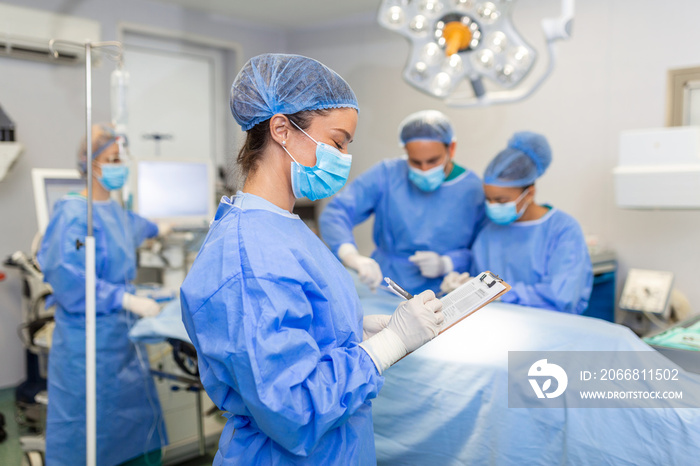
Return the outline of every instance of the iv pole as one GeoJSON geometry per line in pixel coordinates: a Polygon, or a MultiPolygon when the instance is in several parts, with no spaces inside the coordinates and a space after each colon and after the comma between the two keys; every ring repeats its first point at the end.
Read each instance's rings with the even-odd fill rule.
{"type": "Polygon", "coordinates": [[[96,466],[96,310],[95,295],[96,291],[95,264],[95,240],[93,234],[93,188],[91,156],[92,152],[92,111],[91,88],[91,45],[88,41],[85,45],[86,61],[86,130],[88,159],[86,164],[87,168],[87,233],[85,245],[86,249],[86,323],[86,434],[86,465],[91,466],[96,466]]]}
{"type": "Polygon", "coordinates": [[[95,239],[93,233],[93,188],[91,155],[92,149],[92,110],[91,87],[92,48],[115,47],[119,50],[112,53],[121,59],[122,53],[122,47],[120,42],[113,41],[92,43],[88,42],[83,44],[67,41],[52,40],[49,43],[49,47],[55,58],[58,54],[53,45],[57,43],[76,46],[85,47],[86,131],[88,158],[86,165],[87,171],[87,234],[85,242],[86,253],[85,272],[86,279],[85,288],[86,362],[86,372],[85,376],[86,384],[86,466],[96,466],[96,305],[95,300],[96,288],[95,265],[95,239]]]}

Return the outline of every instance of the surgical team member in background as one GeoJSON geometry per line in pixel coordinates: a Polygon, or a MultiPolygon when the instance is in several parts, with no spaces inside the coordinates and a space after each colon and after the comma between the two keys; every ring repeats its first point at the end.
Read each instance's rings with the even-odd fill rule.
{"type": "Polygon", "coordinates": [[[512,286],[512,290],[502,297],[504,302],[577,314],[586,311],[592,287],[592,267],[583,233],[577,221],[569,215],[549,205],[535,203],[535,180],[543,174],[551,162],[551,149],[544,136],[530,132],[518,132],[513,135],[506,148],[491,161],[484,174],[484,190],[486,197],[486,213],[490,220],[477,237],[472,248],[473,258],[472,275],[488,269],[496,273],[512,286]]]}
{"type": "MultiPolygon", "coordinates": [[[[155,301],[132,294],[136,268],[136,249],[143,240],[158,235],[158,227],[150,221],[125,210],[110,198],[110,191],[122,188],[129,173],[120,156],[119,137],[108,124],[93,125],[90,162],[93,166],[93,229],[95,241],[96,294],[97,438],[97,462],[102,465],[131,464],[160,464],[161,447],[167,443],[159,401],[149,369],[145,347],[138,347],[129,340],[127,334],[134,316],[154,316],[160,311],[155,301]]],[[[85,239],[87,235],[87,192],[67,194],[56,203],[39,251],[38,260],[46,281],[54,289],[50,299],[56,304],[55,324],[49,358],[48,383],[48,407],[46,437],[46,465],[77,465],[86,463],[85,410],[85,239]]],[[[84,138],[79,154],[79,169],[86,176],[88,152],[84,138]]]]}
{"type": "Polygon", "coordinates": [[[214,464],[253,464],[376,465],[370,400],[375,397],[383,383],[382,370],[434,337],[442,320],[441,303],[430,290],[401,304],[391,316],[364,316],[351,277],[323,243],[292,210],[297,197],[316,199],[330,196],[345,184],[352,158],[347,152],[357,124],[358,104],[352,89],[338,74],[313,59],[296,55],[264,54],[253,58],[243,66],[232,86],[230,104],[234,118],[248,135],[237,159],[246,177],[244,188],[232,199],[223,197],[207,237],[181,289],[184,323],[199,355],[200,378],[211,399],[229,418],[222,434],[214,464]]]}
{"type": "Polygon", "coordinates": [[[408,157],[383,160],[357,178],[331,200],[319,218],[322,238],[346,266],[357,271],[361,280],[372,288],[376,287],[387,275],[414,295],[428,288],[438,292],[443,276],[453,271],[467,272],[471,265],[471,246],[484,218],[484,197],[480,177],[454,162],[456,143],[451,123],[445,115],[435,109],[410,114],[401,124],[399,137],[408,157]],[[376,248],[371,258],[358,254],[353,234],[353,227],[363,222],[374,213],[373,237],[376,248]]]}

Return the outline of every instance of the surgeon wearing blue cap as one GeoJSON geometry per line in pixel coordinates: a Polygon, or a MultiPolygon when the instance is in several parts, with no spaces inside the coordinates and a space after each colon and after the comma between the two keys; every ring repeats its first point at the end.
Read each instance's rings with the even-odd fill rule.
{"type": "Polygon", "coordinates": [[[436,336],[443,320],[441,303],[430,290],[401,303],[392,316],[364,316],[351,275],[321,241],[293,211],[296,198],[322,199],[335,193],[347,182],[352,156],[347,152],[357,124],[359,104],[351,88],[338,74],[315,60],[297,55],[266,54],[252,58],[242,68],[231,87],[230,106],[234,117],[247,136],[237,160],[246,177],[243,189],[232,198],[223,197],[203,245],[181,288],[183,322],[199,356],[200,379],[209,396],[228,418],[213,464],[260,465],[276,464],[355,465],[376,464],[371,405],[383,383],[383,370],[436,336]]]}
{"type": "MultiPolygon", "coordinates": [[[[159,304],[150,299],[134,295],[134,286],[130,283],[136,277],[136,249],[146,239],[157,235],[160,231],[155,224],[123,208],[110,198],[110,193],[123,187],[129,172],[124,160],[125,141],[109,124],[97,124],[92,127],[92,148],[88,149],[85,139],[78,155],[78,168],[86,176],[87,163],[92,163],[93,172],[93,218],[95,257],[97,449],[96,453],[98,464],[119,464],[132,460],[137,464],[160,464],[161,450],[167,441],[159,400],[149,368],[146,348],[129,341],[128,332],[137,317],[155,316],[160,310],[159,304]]],[[[85,239],[87,235],[87,195],[86,190],[66,195],[56,203],[38,254],[38,260],[46,282],[52,286],[53,294],[46,300],[49,305],[55,303],[55,323],[48,363],[48,401],[46,435],[46,464],[51,465],[77,465],[86,463],[85,416],[85,239]]]]}
{"type": "Polygon", "coordinates": [[[583,233],[577,221],[571,216],[551,205],[535,203],[535,181],[547,170],[552,158],[550,146],[544,136],[531,132],[518,132],[513,135],[506,148],[491,161],[484,174],[484,190],[486,197],[486,211],[489,221],[477,237],[472,248],[473,258],[472,275],[488,269],[497,273],[512,286],[512,290],[501,298],[504,302],[576,314],[581,314],[586,310],[591,292],[593,279],[591,263],[583,233]]]}
{"type": "Polygon", "coordinates": [[[472,262],[470,249],[484,218],[484,197],[481,181],[477,175],[454,162],[456,143],[452,126],[448,118],[439,111],[427,110],[409,115],[401,124],[399,130],[400,145],[405,149],[406,157],[383,160],[358,177],[330,201],[320,217],[320,227],[322,238],[346,266],[357,271],[361,280],[372,288],[376,287],[386,275],[414,294],[429,289],[438,292],[443,276],[451,272],[468,272],[472,262]],[[373,239],[376,247],[370,258],[358,253],[352,228],[368,219],[374,213],[373,239]]]}

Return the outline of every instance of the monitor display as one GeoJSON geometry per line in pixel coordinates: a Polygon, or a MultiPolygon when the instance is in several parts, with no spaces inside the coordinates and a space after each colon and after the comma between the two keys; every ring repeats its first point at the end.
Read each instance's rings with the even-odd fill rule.
{"type": "Polygon", "coordinates": [[[55,203],[65,195],[71,193],[79,193],[85,189],[86,185],[86,181],[83,179],[71,179],[49,178],[44,179],[45,197],[48,210],[49,218],[52,216],[55,203]]]}
{"type": "Polygon", "coordinates": [[[77,170],[71,169],[33,169],[32,174],[35,202],[35,206],[39,231],[43,234],[48,224],[52,214],[54,206],[58,200],[67,194],[73,192],[80,192],[84,190],[86,183],[77,170]]]}
{"type": "Polygon", "coordinates": [[[199,161],[183,161],[139,160],[137,164],[136,197],[136,209],[139,215],[151,219],[168,219],[190,223],[208,223],[213,215],[214,192],[213,168],[211,163],[199,161]]]}

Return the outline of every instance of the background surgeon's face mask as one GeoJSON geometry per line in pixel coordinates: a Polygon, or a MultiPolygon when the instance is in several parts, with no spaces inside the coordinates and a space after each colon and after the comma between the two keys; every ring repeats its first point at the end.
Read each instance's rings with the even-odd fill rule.
{"type": "Polygon", "coordinates": [[[513,223],[523,215],[529,204],[530,203],[525,204],[519,212],[517,209],[517,203],[521,201],[525,195],[529,192],[529,188],[524,191],[521,194],[516,200],[505,203],[494,203],[486,201],[486,213],[490,220],[499,225],[507,225],[513,223]]]}
{"type": "Polygon", "coordinates": [[[338,149],[317,141],[300,128],[292,120],[293,124],[316,144],[316,163],[312,168],[299,164],[284,145],[282,147],[292,159],[291,170],[291,179],[293,191],[296,198],[307,197],[311,201],[331,196],[340,190],[345,184],[350,172],[352,158],[351,154],[343,154],[338,149]]]}
{"type": "Polygon", "coordinates": [[[128,176],[128,167],[122,163],[104,163],[100,165],[102,175],[97,179],[103,187],[109,191],[119,189],[123,187],[128,176]]]}
{"type": "Polygon", "coordinates": [[[435,191],[443,182],[445,178],[445,168],[447,161],[446,159],[445,163],[425,171],[416,168],[409,165],[409,171],[408,176],[410,181],[421,190],[427,192],[435,191]]]}

